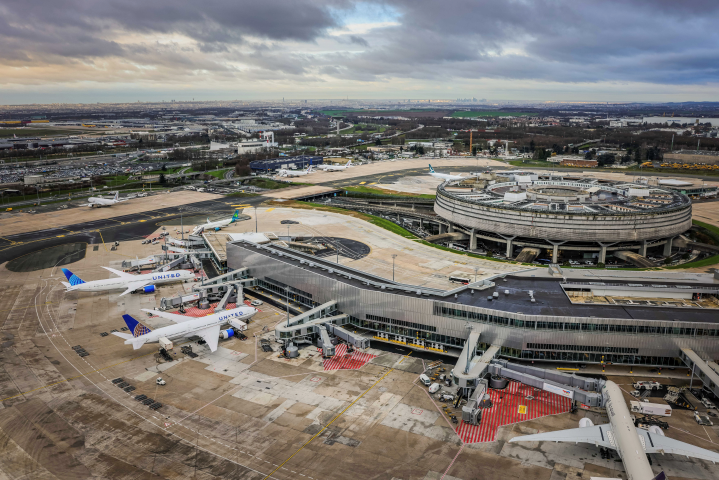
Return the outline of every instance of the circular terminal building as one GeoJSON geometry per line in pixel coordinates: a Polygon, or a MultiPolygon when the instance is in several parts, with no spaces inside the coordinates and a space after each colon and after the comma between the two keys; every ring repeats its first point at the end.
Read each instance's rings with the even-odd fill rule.
{"type": "Polygon", "coordinates": [[[593,179],[545,177],[525,172],[500,172],[480,175],[471,190],[447,181],[438,187],[434,211],[449,223],[449,232],[463,232],[469,236],[469,250],[477,249],[478,242],[505,251],[507,258],[516,258],[521,261],[531,261],[545,251],[553,264],[572,258],[579,259],[592,257],[605,264],[608,254],[643,267],[654,266],[646,257],[649,248],[657,255],[670,256],[673,238],[691,229],[692,207],[688,197],[673,190],[644,184],[612,182],[593,179]]]}

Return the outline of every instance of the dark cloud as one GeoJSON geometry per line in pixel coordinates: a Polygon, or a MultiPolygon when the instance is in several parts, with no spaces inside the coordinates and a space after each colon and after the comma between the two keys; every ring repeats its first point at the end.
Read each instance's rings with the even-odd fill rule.
{"type": "Polygon", "coordinates": [[[631,0],[545,0],[456,0],[450,3],[433,0],[385,0],[358,4],[344,0],[263,0],[214,0],[206,3],[187,0],[4,0],[0,5],[0,60],[12,67],[37,67],[81,64],[87,68],[99,62],[118,62],[148,81],[168,78],[170,70],[179,81],[195,78],[202,72],[212,72],[220,81],[233,80],[320,83],[332,78],[344,81],[389,82],[396,78],[446,85],[458,80],[499,79],[564,83],[635,82],[668,85],[712,84],[719,82],[719,28],[719,1],[631,0]],[[345,23],[367,23],[384,21],[385,25],[363,31],[347,29],[345,23]]]}
{"type": "Polygon", "coordinates": [[[350,43],[360,45],[365,47],[369,47],[369,43],[363,38],[359,36],[355,35],[350,35],[349,38],[350,43]]]}

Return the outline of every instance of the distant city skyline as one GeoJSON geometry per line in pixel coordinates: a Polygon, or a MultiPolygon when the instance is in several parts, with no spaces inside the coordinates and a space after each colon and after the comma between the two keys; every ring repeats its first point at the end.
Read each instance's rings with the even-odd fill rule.
{"type": "Polygon", "coordinates": [[[397,0],[352,2],[343,1],[275,0],[260,2],[221,0],[201,4],[184,0],[89,2],[41,0],[0,5],[0,104],[116,102],[237,99],[249,101],[291,99],[462,99],[469,98],[523,101],[652,102],[719,101],[719,32],[715,27],[719,18],[719,3],[709,1],[675,2],[667,0],[589,2],[536,0],[499,2],[463,0],[451,2],[397,0]]]}

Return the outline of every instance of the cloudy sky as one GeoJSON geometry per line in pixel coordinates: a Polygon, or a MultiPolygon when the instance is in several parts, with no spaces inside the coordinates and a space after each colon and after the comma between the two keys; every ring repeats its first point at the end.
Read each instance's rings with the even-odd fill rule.
{"type": "Polygon", "coordinates": [[[213,99],[344,98],[446,98],[471,97],[512,100],[689,101],[719,101],[719,1],[635,0],[452,0],[391,0],[376,2],[295,0],[0,0],[0,103],[22,103],[213,99]]]}

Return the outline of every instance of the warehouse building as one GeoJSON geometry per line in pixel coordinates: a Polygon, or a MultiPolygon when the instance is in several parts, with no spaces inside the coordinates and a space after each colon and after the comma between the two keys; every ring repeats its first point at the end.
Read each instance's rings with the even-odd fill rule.
{"type": "Polygon", "coordinates": [[[250,162],[250,167],[253,173],[272,173],[282,169],[305,169],[310,165],[319,165],[323,164],[324,158],[321,156],[313,156],[301,155],[303,156],[286,157],[272,158],[274,159],[257,160],[250,162]]]}

